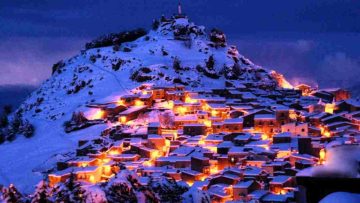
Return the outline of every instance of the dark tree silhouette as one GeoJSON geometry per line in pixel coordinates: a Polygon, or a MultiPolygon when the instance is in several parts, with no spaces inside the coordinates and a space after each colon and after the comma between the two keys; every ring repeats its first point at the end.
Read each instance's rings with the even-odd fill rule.
{"type": "Polygon", "coordinates": [[[32,198],[31,203],[50,203],[50,196],[49,192],[51,188],[49,186],[46,181],[43,180],[37,185],[36,190],[32,198]]]}
{"type": "Polygon", "coordinates": [[[23,202],[22,200],[23,196],[22,195],[17,189],[14,185],[11,184],[8,188],[2,188],[2,198],[4,202],[11,203],[19,203],[23,202]]]}
{"type": "Polygon", "coordinates": [[[12,109],[12,105],[6,105],[3,107],[3,111],[5,115],[9,115],[12,111],[13,107],[12,109]]]}
{"type": "Polygon", "coordinates": [[[215,60],[214,61],[214,56],[212,55],[210,56],[209,56],[208,60],[206,62],[206,66],[208,69],[209,70],[214,70],[215,60]]]}
{"type": "Polygon", "coordinates": [[[8,116],[4,114],[4,116],[3,114],[0,118],[0,128],[4,128],[8,126],[9,124],[8,116]]]}
{"type": "Polygon", "coordinates": [[[155,19],[154,19],[152,24],[152,28],[153,30],[157,30],[160,24],[159,20],[155,19]]]}
{"type": "Polygon", "coordinates": [[[181,70],[182,69],[181,66],[181,62],[176,56],[173,62],[173,67],[175,71],[181,70]]]}

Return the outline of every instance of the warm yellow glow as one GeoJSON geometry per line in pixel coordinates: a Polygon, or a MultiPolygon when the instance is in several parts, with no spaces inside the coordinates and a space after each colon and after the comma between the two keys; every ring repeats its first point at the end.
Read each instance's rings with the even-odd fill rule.
{"type": "Polygon", "coordinates": [[[210,174],[213,174],[211,175],[216,174],[219,172],[218,167],[219,166],[214,166],[210,167],[210,174]]]}
{"type": "Polygon", "coordinates": [[[125,122],[126,124],[126,120],[127,120],[125,116],[121,116],[120,118],[120,122],[124,124],[125,122]]]}
{"type": "Polygon", "coordinates": [[[266,140],[270,138],[269,137],[267,134],[262,134],[261,136],[262,140],[266,140]]]}
{"type": "Polygon", "coordinates": [[[192,186],[194,182],[192,181],[186,181],[187,184],[191,187],[192,186]]]}
{"type": "Polygon", "coordinates": [[[325,160],[326,154],[325,149],[321,149],[319,153],[319,156],[321,161],[325,160]]]}
{"type": "Polygon", "coordinates": [[[164,108],[171,109],[175,108],[174,107],[174,102],[172,101],[166,101],[168,102],[163,102],[161,106],[164,108]]]}
{"type": "Polygon", "coordinates": [[[153,166],[152,162],[150,160],[148,161],[143,162],[143,166],[148,166],[149,167],[153,166]]]}
{"type": "Polygon", "coordinates": [[[165,142],[165,146],[168,148],[169,148],[171,143],[169,139],[168,141],[166,138],[165,142]]]}
{"type": "Polygon", "coordinates": [[[179,114],[184,115],[186,112],[186,107],[180,106],[179,105],[178,110],[179,114]]]}
{"type": "Polygon", "coordinates": [[[173,139],[176,140],[177,140],[178,136],[178,134],[179,133],[175,132],[173,134],[173,139]]]}
{"type": "Polygon", "coordinates": [[[311,87],[305,84],[300,84],[296,86],[295,89],[300,90],[301,90],[302,94],[302,96],[309,96],[311,93],[311,87]]]}
{"type": "Polygon", "coordinates": [[[108,158],[105,158],[103,159],[102,160],[103,163],[107,163],[112,159],[108,158]]]}
{"type": "Polygon", "coordinates": [[[279,152],[278,150],[277,157],[278,158],[282,158],[289,157],[291,155],[291,151],[287,150],[280,150],[279,152]]]}
{"type": "Polygon", "coordinates": [[[204,124],[206,127],[211,127],[212,126],[212,122],[210,120],[206,120],[205,119],[204,124]]]}
{"type": "Polygon", "coordinates": [[[151,159],[155,159],[159,157],[159,152],[157,150],[153,150],[155,151],[152,151],[150,157],[151,159]]]}
{"type": "Polygon", "coordinates": [[[286,81],[282,81],[281,86],[283,88],[292,89],[293,87],[291,84],[286,81]]]}
{"type": "Polygon", "coordinates": [[[202,106],[202,110],[207,111],[208,111],[210,107],[209,106],[207,103],[203,103],[202,106]]]}
{"type": "Polygon", "coordinates": [[[286,80],[282,74],[278,73],[275,71],[271,71],[270,73],[273,77],[278,83],[280,87],[288,89],[293,89],[294,87],[286,80]]]}
{"type": "Polygon", "coordinates": [[[109,153],[109,155],[116,155],[120,154],[118,150],[111,150],[109,153]]]}
{"type": "Polygon", "coordinates": [[[330,137],[331,135],[332,134],[328,131],[325,131],[324,134],[325,137],[330,137]]]}
{"type": "Polygon", "coordinates": [[[214,153],[217,153],[217,147],[215,146],[205,146],[203,147],[209,150],[214,153]]]}
{"type": "Polygon", "coordinates": [[[104,166],[104,170],[106,174],[110,173],[111,171],[111,166],[104,166]]]}
{"type": "Polygon", "coordinates": [[[326,137],[330,137],[331,135],[331,133],[322,126],[319,127],[322,135],[326,137]]]}
{"type": "Polygon", "coordinates": [[[214,117],[216,117],[217,113],[217,111],[216,110],[212,110],[211,112],[211,116],[214,117]]]}
{"type": "Polygon", "coordinates": [[[293,120],[296,120],[298,116],[294,110],[289,110],[289,118],[293,120]]]}
{"type": "Polygon", "coordinates": [[[105,113],[104,111],[100,109],[96,109],[95,111],[91,112],[90,116],[89,117],[90,120],[103,119],[105,114],[105,113]]]}
{"type": "Polygon", "coordinates": [[[81,163],[81,167],[87,167],[87,163],[81,163]]]}
{"type": "Polygon", "coordinates": [[[335,109],[335,104],[333,103],[329,104],[325,104],[325,112],[328,113],[333,114],[335,109]]]}
{"type": "Polygon", "coordinates": [[[124,105],[124,104],[123,100],[118,100],[117,103],[118,106],[123,105],[124,105]]]}
{"type": "Polygon", "coordinates": [[[142,93],[142,95],[147,95],[149,93],[147,91],[143,90],[142,93]]]}
{"type": "Polygon", "coordinates": [[[89,178],[89,182],[93,183],[94,185],[96,183],[95,178],[92,174],[89,178]]]}
{"type": "Polygon", "coordinates": [[[135,102],[135,106],[143,106],[144,104],[145,103],[140,100],[136,100],[135,102]]]}
{"type": "Polygon", "coordinates": [[[193,99],[189,96],[186,96],[185,99],[185,103],[196,103],[199,102],[195,99],[193,99]]]}

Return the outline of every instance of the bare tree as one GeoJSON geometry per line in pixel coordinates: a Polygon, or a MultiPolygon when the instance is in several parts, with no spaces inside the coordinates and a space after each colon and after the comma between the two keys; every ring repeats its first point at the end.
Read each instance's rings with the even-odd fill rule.
{"type": "Polygon", "coordinates": [[[162,128],[170,128],[174,127],[174,123],[175,117],[173,113],[171,112],[173,111],[166,111],[164,112],[159,114],[159,121],[162,128]]]}

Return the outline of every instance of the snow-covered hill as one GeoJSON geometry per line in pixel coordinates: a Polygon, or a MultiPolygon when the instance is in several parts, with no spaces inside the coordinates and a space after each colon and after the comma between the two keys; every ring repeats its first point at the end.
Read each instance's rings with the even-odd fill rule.
{"type": "Polygon", "coordinates": [[[32,192],[35,186],[43,177],[42,173],[47,167],[63,157],[65,153],[74,151],[78,140],[97,136],[107,125],[94,126],[82,131],[68,134],[64,132],[63,123],[70,118],[74,111],[85,111],[85,105],[94,102],[110,102],[115,101],[122,95],[129,93],[140,84],[144,82],[160,85],[179,83],[185,85],[190,89],[220,87],[224,87],[226,82],[235,86],[244,83],[255,83],[272,87],[283,86],[288,87],[290,86],[283,77],[275,72],[266,70],[254,64],[243,56],[239,54],[235,47],[226,44],[226,36],[220,31],[215,29],[208,33],[203,26],[197,26],[184,17],[164,19],[150,31],[145,35],[133,41],[111,46],[88,49],[69,59],[60,62],[54,66],[54,74],[47,80],[20,106],[19,111],[36,127],[35,135],[29,139],[20,137],[14,141],[0,145],[2,156],[0,164],[0,183],[6,185],[13,183],[21,190],[25,192],[32,192]]]}

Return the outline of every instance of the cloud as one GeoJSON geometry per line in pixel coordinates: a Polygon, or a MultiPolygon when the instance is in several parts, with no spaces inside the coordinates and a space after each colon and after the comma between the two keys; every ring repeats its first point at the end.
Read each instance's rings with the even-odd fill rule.
{"type": "Polygon", "coordinates": [[[360,75],[360,62],[359,58],[353,58],[349,56],[343,52],[337,52],[325,56],[323,60],[320,64],[319,71],[319,82],[324,85],[331,86],[349,87],[357,81],[359,81],[360,75]]]}
{"type": "Polygon", "coordinates": [[[51,68],[53,64],[62,59],[68,58],[78,53],[86,40],[79,38],[44,38],[40,39],[36,38],[12,38],[0,44],[0,67],[0,85],[11,84],[22,84],[37,85],[46,79],[51,75],[51,68]]]}
{"type": "Polygon", "coordinates": [[[313,41],[301,39],[302,40],[297,40],[295,44],[295,48],[301,52],[306,52],[311,51],[314,47],[314,43],[313,41]]]}

